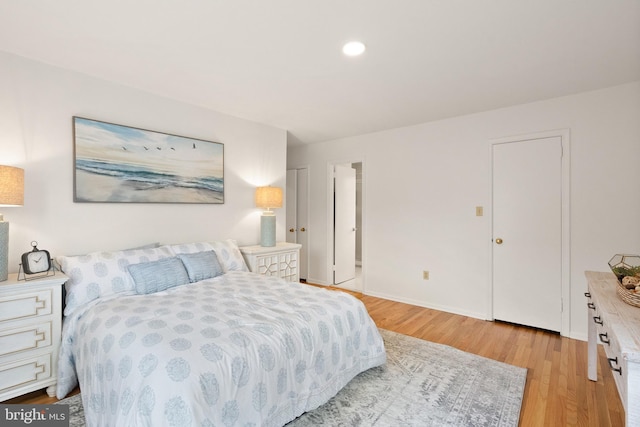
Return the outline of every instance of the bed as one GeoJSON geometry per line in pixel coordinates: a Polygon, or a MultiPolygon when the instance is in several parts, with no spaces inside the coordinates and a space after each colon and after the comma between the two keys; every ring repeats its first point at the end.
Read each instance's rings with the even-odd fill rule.
{"type": "Polygon", "coordinates": [[[100,252],[74,257],[59,257],[58,261],[67,275],[65,316],[58,372],[57,398],[63,398],[79,383],[88,426],[281,426],[326,402],[360,372],[385,363],[386,356],[381,336],[362,303],[346,293],[331,291],[249,272],[234,241],[149,247],[124,251],[100,252]]]}

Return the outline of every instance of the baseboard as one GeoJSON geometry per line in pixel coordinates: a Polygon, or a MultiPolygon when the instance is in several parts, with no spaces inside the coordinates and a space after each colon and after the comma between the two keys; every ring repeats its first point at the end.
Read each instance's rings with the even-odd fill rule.
{"type": "Polygon", "coordinates": [[[583,341],[588,341],[588,338],[587,334],[583,333],[570,332],[569,338],[578,340],[583,341]]]}
{"type": "Polygon", "coordinates": [[[347,290],[353,292],[357,292],[362,293],[362,289],[358,288],[357,288],[354,286],[344,286],[339,284],[337,285],[331,285],[334,287],[338,289],[342,289],[347,290]]]}
{"type": "Polygon", "coordinates": [[[382,293],[370,292],[365,289],[364,294],[367,295],[402,303],[408,304],[431,309],[450,313],[474,318],[482,320],[488,320],[485,313],[479,312],[464,311],[454,307],[432,304],[427,304],[423,302],[406,298],[402,298],[392,295],[382,293]]]}
{"type": "Polygon", "coordinates": [[[327,283],[323,280],[315,279],[310,277],[306,279],[306,283],[317,285],[325,286],[329,286],[332,284],[327,283]]]}

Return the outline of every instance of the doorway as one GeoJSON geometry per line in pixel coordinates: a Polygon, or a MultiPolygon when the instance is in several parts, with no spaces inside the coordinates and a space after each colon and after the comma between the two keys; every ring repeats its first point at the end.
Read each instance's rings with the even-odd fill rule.
{"type": "Polygon", "coordinates": [[[568,132],[557,131],[516,138],[510,138],[494,142],[491,146],[492,178],[492,299],[491,303],[493,319],[559,332],[563,335],[569,335],[570,304],[568,250],[569,246],[568,185],[569,170],[568,132]]]}
{"type": "Polygon", "coordinates": [[[333,237],[331,245],[333,256],[329,258],[333,261],[331,273],[332,284],[347,289],[362,292],[364,288],[362,271],[363,249],[362,241],[363,231],[363,163],[359,162],[332,164],[332,194],[330,198],[331,204],[333,237]]]}

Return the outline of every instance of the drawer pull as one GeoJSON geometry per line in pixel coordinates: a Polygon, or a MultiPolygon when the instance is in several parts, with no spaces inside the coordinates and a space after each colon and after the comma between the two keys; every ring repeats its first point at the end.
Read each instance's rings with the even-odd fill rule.
{"type": "Polygon", "coordinates": [[[589,292],[585,292],[584,295],[585,297],[590,298],[591,298],[591,294],[589,292]]]}
{"type": "Polygon", "coordinates": [[[614,362],[617,366],[618,362],[618,361],[617,357],[613,358],[608,358],[609,363],[611,370],[616,372],[620,375],[622,375],[622,367],[614,368],[613,366],[614,362]]]}
{"type": "Polygon", "coordinates": [[[594,303],[592,302],[590,302],[587,304],[588,308],[595,310],[596,308],[594,303]]]}
{"type": "Polygon", "coordinates": [[[45,340],[46,338],[45,333],[43,332],[38,332],[35,336],[35,340],[36,344],[40,342],[45,340]]]}
{"type": "MultiPolygon", "coordinates": [[[[610,345],[610,341],[608,338],[608,333],[600,333],[599,336],[601,341],[605,344],[610,345]]],[[[617,357],[616,360],[617,362],[617,357]]],[[[610,358],[609,360],[611,360],[610,358]]]]}
{"type": "Polygon", "coordinates": [[[594,316],[593,319],[595,323],[599,325],[603,325],[603,321],[602,321],[600,316],[594,316]]]}
{"type": "Polygon", "coordinates": [[[35,367],[37,369],[33,371],[36,375],[41,374],[45,372],[45,365],[38,363],[37,362],[35,367]]]}

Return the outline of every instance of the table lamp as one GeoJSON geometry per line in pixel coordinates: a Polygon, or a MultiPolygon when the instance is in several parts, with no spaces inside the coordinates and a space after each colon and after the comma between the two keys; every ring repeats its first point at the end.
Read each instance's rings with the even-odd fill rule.
{"type": "Polygon", "coordinates": [[[265,209],[261,217],[261,246],[266,247],[273,247],[276,243],[275,239],[276,233],[276,219],[275,214],[272,209],[277,208],[281,208],[283,204],[283,197],[282,188],[267,186],[265,187],[257,187],[255,194],[255,203],[256,207],[265,209]]]}
{"type": "MultiPolygon", "coordinates": [[[[16,167],[0,165],[0,207],[5,206],[22,206],[24,202],[24,170],[16,167]]],[[[8,252],[9,230],[9,222],[4,221],[2,214],[0,212],[0,281],[4,281],[8,279],[8,252]]]]}

